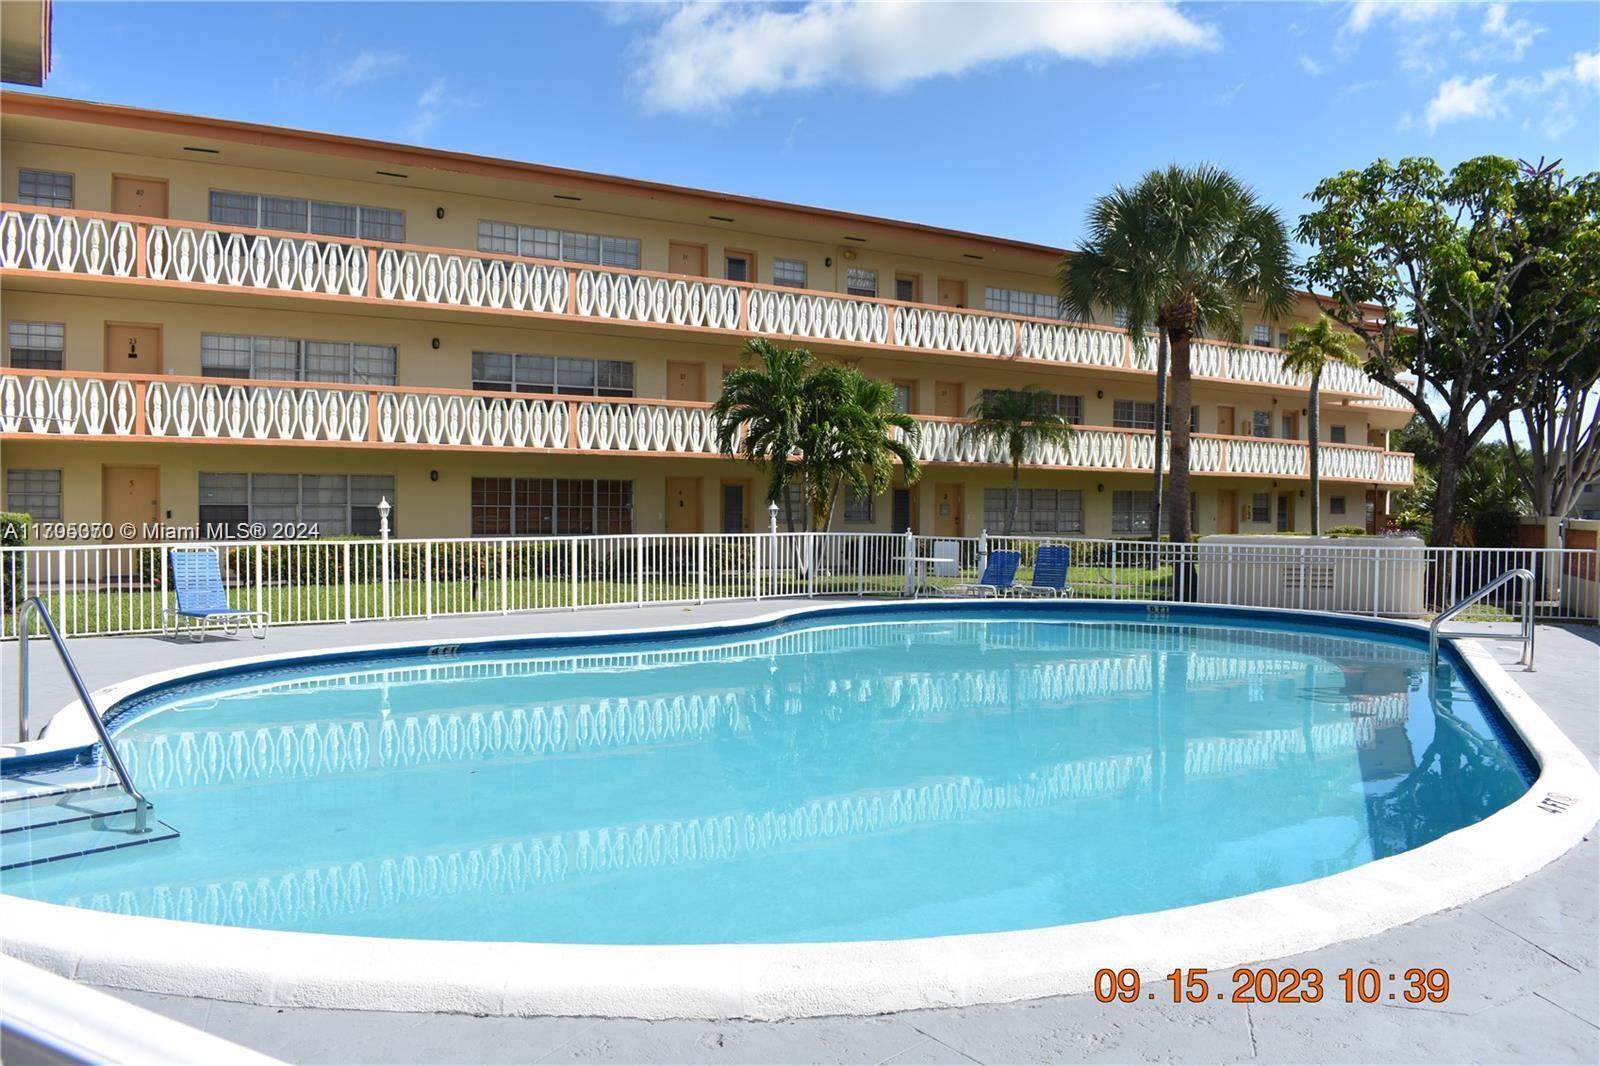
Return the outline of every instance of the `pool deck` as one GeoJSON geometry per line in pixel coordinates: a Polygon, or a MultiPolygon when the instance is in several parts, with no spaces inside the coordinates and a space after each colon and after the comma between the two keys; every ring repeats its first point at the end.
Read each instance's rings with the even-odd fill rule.
{"type": "MultiPolygon", "coordinates": [[[[646,1021],[580,1018],[504,1018],[280,1008],[110,990],[127,1000],[289,1062],[994,1062],[1106,1060],[1325,1062],[1454,1061],[1555,1063],[1600,1061],[1600,847],[1592,832],[1582,844],[1533,876],[1481,899],[1377,935],[1273,962],[1279,965],[1323,969],[1330,993],[1344,968],[1370,966],[1387,975],[1416,966],[1449,970],[1452,994],[1445,1004],[1417,1006],[1386,1002],[1370,1005],[1100,1004],[1091,996],[1067,996],[997,1006],[915,1011],[879,1017],[760,1022],[646,1021]]],[[[200,645],[149,636],[72,640],[72,648],[91,690],[138,673],[258,654],[316,649],[326,645],[436,639],[439,621],[275,628],[266,640],[212,638],[200,645]]],[[[1600,761],[1600,628],[1539,626],[1538,672],[1525,674],[1515,663],[1519,648],[1502,636],[1481,641],[1592,762],[1600,761]]],[[[451,638],[584,631],[733,620],[774,609],[787,601],[450,619],[451,638]]],[[[69,701],[66,679],[45,648],[34,646],[34,712],[37,722],[69,701]]],[[[5,736],[14,736],[15,694],[8,684],[1,695],[5,736]]],[[[1221,973],[1212,985],[1232,987],[1221,973]]]]}

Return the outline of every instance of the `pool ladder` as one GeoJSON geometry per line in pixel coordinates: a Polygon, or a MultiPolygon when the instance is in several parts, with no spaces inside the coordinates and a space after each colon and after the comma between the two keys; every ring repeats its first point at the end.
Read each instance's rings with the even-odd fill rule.
{"type": "Polygon", "coordinates": [[[1439,650],[1439,631],[1443,624],[1503,585],[1519,580],[1523,582],[1521,613],[1523,652],[1520,662],[1531,672],[1534,668],[1535,627],[1533,610],[1536,578],[1534,573],[1525,567],[1505,572],[1436,616],[1429,626],[1429,655],[1430,677],[1437,674],[1439,650]]]}
{"type": "Polygon", "coordinates": [[[29,667],[29,630],[36,619],[54,646],[100,744],[105,762],[115,781],[67,770],[9,775],[0,780],[0,870],[11,870],[84,855],[177,838],[177,831],[152,817],[153,805],[134,783],[46,606],[36,597],[29,597],[18,607],[15,617],[18,640],[18,710],[22,740],[28,739],[29,667]]]}

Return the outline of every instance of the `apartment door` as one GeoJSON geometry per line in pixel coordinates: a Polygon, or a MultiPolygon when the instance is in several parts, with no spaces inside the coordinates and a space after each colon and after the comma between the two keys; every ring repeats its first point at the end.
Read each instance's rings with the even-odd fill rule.
{"type": "Polygon", "coordinates": [[[1276,527],[1278,532],[1291,532],[1293,528],[1293,500],[1289,494],[1279,494],[1277,498],[1276,527]]]}
{"type": "Polygon", "coordinates": [[[1288,440],[1294,440],[1299,438],[1298,423],[1298,414],[1286,412],[1281,415],[1281,438],[1288,440]]]}
{"type": "Polygon", "coordinates": [[[913,518],[915,511],[915,500],[912,490],[903,488],[893,490],[892,497],[892,507],[891,532],[902,533],[912,528],[913,518]]]}
{"type": "Polygon", "coordinates": [[[751,482],[744,480],[724,480],[721,484],[722,533],[747,533],[752,531],[752,522],[750,510],[751,498],[751,482]]]}
{"type": "Polygon", "coordinates": [[[940,483],[935,485],[935,495],[936,499],[934,532],[937,537],[962,537],[963,532],[964,489],[960,483],[940,483]]]}
{"type": "Polygon", "coordinates": [[[676,242],[669,242],[669,271],[678,274],[700,277],[706,276],[706,263],[707,253],[706,246],[676,242]]]}
{"type": "Polygon", "coordinates": [[[1238,522],[1239,516],[1237,490],[1218,490],[1218,512],[1217,527],[1219,533],[1233,534],[1238,532],[1238,522]]]}
{"type": "Polygon", "coordinates": [[[159,522],[159,467],[121,467],[105,466],[103,470],[102,501],[102,515],[112,534],[108,539],[113,542],[138,542],[149,538],[145,530],[159,522]]]}
{"type": "Polygon", "coordinates": [[[967,306],[967,289],[965,280],[940,277],[937,282],[938,292],[938,305],[963,308],[967,306]]]}
{"type": "Polygon", "coordinates": [[[701,478],[666,478],[666,504],[665,531],[670,534],[690,534],[702,532],[701,478]]]}
{"type": "Polygon", "coordinates": [[[112,373],[162,374],[162,327],[158,325],[119,323],[107,323],[105,329],[105,370],[112,373]]]}
{"type": "Polygon", "coordinates": [[[945,417],[962,417],[965,413],[963,398],[963,385],[959,382],[940,381],[935,383],[935,415],[945,417]]]}
{"type": "Polygon", "coordinates": [[[704,365],[697,363],[675,362],[668,361],[667,366],[667,400],[703,402],[705,398],[704,365]]]}
{"type": "Polygon", "coordinates": [[[168,185],[165,179],[125,176],[113,176],[112,199],[112,209],[114,213],[148,217],[165,218],[168,214],[168,185]]]}
{"type": "Polygon", "coordinates": [[[1219,405],[1217,409],[1217,434],[1230,436],[1235,434],[1235,408],[1230,405],[1219,405]]]}

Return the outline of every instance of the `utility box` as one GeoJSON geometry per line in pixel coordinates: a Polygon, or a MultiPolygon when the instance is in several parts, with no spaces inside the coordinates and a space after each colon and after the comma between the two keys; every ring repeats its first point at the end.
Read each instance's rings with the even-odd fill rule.
{"type": "Polygon", "coordinates": [[[1196,547],[1197,595],[1201,602],[1224,604],[1408,617],[1424,616],[1428,552],[1422,539],[1412,536],[1313,537],[1309,536],[1212,535],[1201,538],[1196,547]]]}

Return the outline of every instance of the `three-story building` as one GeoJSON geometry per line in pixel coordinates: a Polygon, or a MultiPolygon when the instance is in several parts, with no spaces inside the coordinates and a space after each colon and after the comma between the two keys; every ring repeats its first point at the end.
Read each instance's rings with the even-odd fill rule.
{"type": "MultiPolygon", "coordinates": [[[[964,415],[983,390],[1043,385],[1078,429],[1072,444],[1033,455],[1024,473],[1020,531],[1145,537],[1156,425],[1153,351],[1115,326],[1061,320],[1054,295],[1060,249],[887,219],[471,155],[214,119],[7,92],[0,99],[0,265],[5,335],[0,411],[6,508],[45,521],[103,524],[98,533],[302,522],[323,535],[376,533],[378,500],[389,499],[399,536],[745,531],[767,527],[763,472],[717,454],[708,408],[748,336],[770,336],[893,382],[904,407],[922,422],[923,479],[877,499],[845,498],[835,529],[967,535],[1006,527],[1008,461],[962,436],[964,415]]],[[[1356,370],[1332,368],[1322,384],[1322,500],[1308,499],[1306,382],[1281,370],[1278,350],[1291,323],[1253,315],[1246,346],[1204,341],[1194,348],[1195,524],[1200,533],[1307,529],[1315,505],[1325,525],[1381,526],[1390,492],[1412,483],[1412,457],[1386,448],[1410,408],[1356,370]]],[[[1308,296],[1292,318],[1318,313],[1308,296]]]]}

